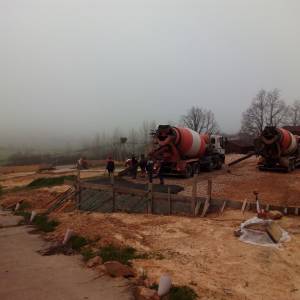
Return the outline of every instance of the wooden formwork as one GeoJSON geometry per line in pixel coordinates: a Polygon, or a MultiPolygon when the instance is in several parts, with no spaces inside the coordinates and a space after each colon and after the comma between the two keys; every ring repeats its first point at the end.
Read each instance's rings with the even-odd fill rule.
{"type": "MultiPolygon", "coordinates": [[[[239,201],[228,199],[218,199],[212,197],[213,183],[211,179],[207,180],[207,192],[205,196],[200,197],[197,192],[197,176],[194,177],[192,185],[192,196],[188,196],[177,194],[171,194],[169,187],[167,193],[155,192],[150,182],[146,190],[136,189],[118,186],[115,182],[112,176],[110,185],[91,183],[80,180],[80,171],[77,172],[77,180],[75,184],[76,192],[76,198],[77,208],[82,209],[89,210],[89,207],[85,207],[85,203],[87,198],[86,191],[98,191],[99,195],[93,196],[96,198],[90,208],[92,211],[98,200],[98,211],[101,211],[101,201],[105,202],[105,212],[113,212],[117,211],[136,212],[167,215],[186,215],[203,217],[212,212],[222,214],[227,208],[234,209],[239,209],[242,213],[248,210],[256,211],[256,201],[239,201]],[[105,193],[105,199],[101,199],[105,193]],[[128,196],[124,201],[124,195],[128,196]],[[131,207],[129,202],[133,202],[131,207]],[[141,204],[138,209],[137,204],[141,204]]],[[[291,207],[281,206],[260,202],[260,208],[267,210],[277,210],[286,215],[299,215],[300,207],[291,207]]]]}

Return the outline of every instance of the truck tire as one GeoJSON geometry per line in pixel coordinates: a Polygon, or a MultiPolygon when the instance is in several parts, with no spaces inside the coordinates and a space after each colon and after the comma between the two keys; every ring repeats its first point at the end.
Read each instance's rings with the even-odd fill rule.
{"type": "Polygon", "coordinates": [[[206,168],[208,172],[210,172],[214,170],[214,166],[215,167],[213,162],[211,160],[207,166],[207,168],[206,168]]]}
{"type": "Polygon", "coordinates": [[[218,170],[222,169],[222,164],[223,164],[220,158],[218,158],[218,160],[216,162],[216,169],[218,170]]]}

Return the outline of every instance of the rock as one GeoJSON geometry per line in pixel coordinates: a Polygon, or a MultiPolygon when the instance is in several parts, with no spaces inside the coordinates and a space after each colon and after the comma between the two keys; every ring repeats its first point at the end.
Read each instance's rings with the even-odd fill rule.
{"type": "Polygon", "coordinates": [[[159,298],[155,290],[147,288],[143,286],[138,286],[136,289],[135,295],[135,299],[138,300],[154,300],[159,299],[159,298]]]}
{"type": "Polygon", "coordinates": [[[95,256],[95,257],[90,259],[87,263],[87,265],[86,263],[87,267],[91,268],[96,266],[100,264],[102,264],[102,258],[99,256],[95,256]]]}
{"type": "Polygon", "coordinates": [[[162,275],[159,282],[158,290],[157,294],[160,296],[164,296],[164,295],[168,294],[171,288],[172,283],[171,282],[171,277],[168,275],[162,275]]]}
{"type": "Polygon", "coordinates": [[[273,220],[277,220],[282,218],[283,216],[283,215],[280,211],[272,210],[268,212],[267,213],[268,218],[272,219],[273,220]]]}
{"type": "Polygon", "coordinates": [[[135,273],[133,269],[132,268],[117,261],[107,261],[109,262],[105,262],[104,265],[108,274],[113,277],[123,277],[127,278],[131,277],[135,277],[135,273]]]}
{"type": "Polygon", "coordinates": [[[100,275],[102,275],[106,274],[106,267],[103,265],[99,265],[97,266],[96,267],[97,272],[98,271],[100,275]]]}

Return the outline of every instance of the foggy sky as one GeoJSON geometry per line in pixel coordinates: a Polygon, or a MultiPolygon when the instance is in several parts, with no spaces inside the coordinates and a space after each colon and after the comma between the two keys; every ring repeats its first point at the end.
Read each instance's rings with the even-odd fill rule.
{"type": "Polygon", "coordinates": [[[73,0],[0,0],[0,142],[9,138],[28,139],[44,136],[61,137],[90,135],[104,131],[109,132],[117,127],[124,129],[138,126],[145,120],[155,120],[160,123],[175,122],[194,104],[213,111],[222,130],[229,132],[239,131],[241,115],[259,89],[279,88],[288,103],[300,97],[299,77],[300,73],[300,2],[296,0],[136,0],[79,1],[73,0]]]}

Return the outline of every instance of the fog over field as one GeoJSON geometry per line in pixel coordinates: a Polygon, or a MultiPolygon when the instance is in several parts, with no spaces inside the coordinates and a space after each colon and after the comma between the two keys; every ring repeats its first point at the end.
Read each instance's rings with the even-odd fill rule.
{"type": "Polygon", "coordinates": [[[165,123],[171,121],[176,123],[191,106],[196,105],[213,111],[222,131],[237,132],[240,127],[241,116],[259,89],[280,89],[287,104],[300,97],[299,75],[300,71],[300,20],[299,16],[300,4],[299,0],[180,0],[125,0],[96,1],[86,0],[79,1],[73,0],[0,0],[0,146],[14,145],[65,144],[93,136],[98,132],[112,132],[116,127],[125,130],[140,126],[144,120],[165,123]]]}

